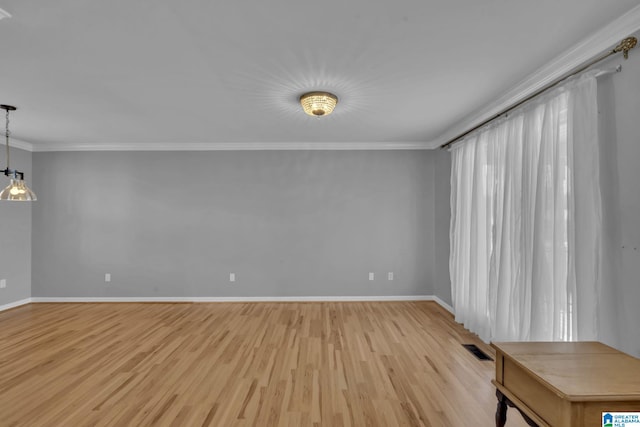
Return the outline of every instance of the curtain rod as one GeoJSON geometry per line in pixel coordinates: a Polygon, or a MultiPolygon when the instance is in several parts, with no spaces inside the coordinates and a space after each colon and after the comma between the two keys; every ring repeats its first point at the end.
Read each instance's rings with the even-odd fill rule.
{"type": "Polygon", "coordinates": [[[578,74],[599,62],[617,53],[622,52],[625,59],[628,59],[628,52],[636,46],[638,40],[634,37],[628,37],[623,40],[613,49],[605,54],[590,62],[576,70],[564,75],[543,87],[532,94],[504,109],[490,118],[453,138],[439,147],[442,149],[446,148],[467,135],[482,127],[503,115],[513,110],[528,101],[534,98],[565,80],[573,76],[578,74]]]}

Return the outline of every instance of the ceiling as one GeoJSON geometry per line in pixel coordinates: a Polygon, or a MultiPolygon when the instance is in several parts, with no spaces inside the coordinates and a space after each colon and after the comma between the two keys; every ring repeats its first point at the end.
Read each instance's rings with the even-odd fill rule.
{"type": "Polygon", "coordinates": [[[638,5],[638,0],[483,0],[273,0],[269,1],[247,0],[114,0],[108,1],[87,0],[0,0],[0,7],[13,16],[0,21],[1,59],[0,102],[20,108],[10,118],[14,139],[28,143],[35,150],[156,146],[163,144],[176,148],[219,143],[226,146],[282,147],[284,143],[326,147],[367,145],[434,148],[443,136],[551,60],[638,5]],[[302,92],[327,89],[340,97],[333,115],[317,119],[304,115],[297,101],[302,92]]]}

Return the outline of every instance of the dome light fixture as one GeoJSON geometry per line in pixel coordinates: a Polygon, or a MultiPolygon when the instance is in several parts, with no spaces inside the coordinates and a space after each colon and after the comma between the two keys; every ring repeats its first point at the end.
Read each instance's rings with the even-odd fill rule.
{"type": "Polygon", "coordinates": [[[329,115],[334,109],[338,101],[337,95],[327,92],[309,92],[300,96],[300,102],[305,113],[311,116],[318,117],[329,115]]]}
{"type": "Polygon", "coordinates": [[[0,109],[4,109],[6,112],[6,126],[5,130],[6,146],[6,168],[0,171],[6,176],[11,178],[10,180],[10,184],[0,192],[0,200],[15,201],[33,201],[37,200],[35,193],[28,188],[24,181],[24,173],[19,171],[16,169],[10,169],[9,121],[9,111],[16,111],[16,107],[9,105],[0,105],[0,109]]]}

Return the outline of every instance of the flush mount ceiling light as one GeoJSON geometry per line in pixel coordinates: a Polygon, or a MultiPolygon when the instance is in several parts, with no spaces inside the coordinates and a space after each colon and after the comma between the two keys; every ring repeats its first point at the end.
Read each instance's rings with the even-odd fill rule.
{"type": "Polygon", "coordinates": [[[309,92],[300,96],[300,102],[305,113],[311,116],[317,117],[329,115],[334,109],[338,101],[338,99],[336,95],[326,92],[309,92]]]}
{"type": "Polygon", "coordinates": [[[9,121],[9,111],[16,111],[16,107],[8,105],[0,105],[0,109],[4,109],[6,112],[6,126],[5,130],[6,146],[6,168],[2,171],[4,175],[11,178],[10,183],[0,194],[0,200],[15,201],[33,201],[38,200],[36,196],[27,186],[24,181],[24,173],[14,169],[15,170],[10,169],[9,121]]]}

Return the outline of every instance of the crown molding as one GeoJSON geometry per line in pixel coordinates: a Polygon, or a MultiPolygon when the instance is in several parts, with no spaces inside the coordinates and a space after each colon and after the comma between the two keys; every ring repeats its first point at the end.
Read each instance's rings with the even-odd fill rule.
{"type": "Polygon", "coordinates": [[[35,151],[34,150],[34,145],[31,143],[22,140],[16,139],[12,136],[10,142],[10,147],[12,148],[16,148],[31,152],[35,151]]]}
{"type": "MultiPolygon", "coordinates": [[[[640,28],[640,4],[609,24],[564,52],[531,74],[500,97],[483,108],[471,114],[434,140],[427,143],[428,147],[432,149],[438,148],[452,139],[485,121],[560,78],[614,47],[623,39],[637,32],[640,28]]],[[[632,50],[631,54],[638,54],[632,50]]]]}
{"type": "Polygon", "coordinates": [[[271,150],[418,150],[435,149],[452,139],[513,105],[559,78],[567,74],[617,45],[622,39],[640,31],[640,4],[606,26],[594,33],[532,73],[497,99],[489,103],[483,108],[472,113],[434,140],[422,142],[223,142],[201,143],[145,143],[141,142],[125,143],[116,142],[110,143],[88,143],[74,144],[70,143],[34,144],[23,141],[12,141],[12,146],[34,152],[81,151],[248,151],[271,150]]]}
{"type": "Polygon", "coordinates": [[[230,142],[226,143],[97,143],[71,144],[67,143],[42,145],[23,143],[31,148],[23,148],[35,152],[87,151],[252,151],[275,150],[421,150],[432,149],[424,142],[230,142]]]}

